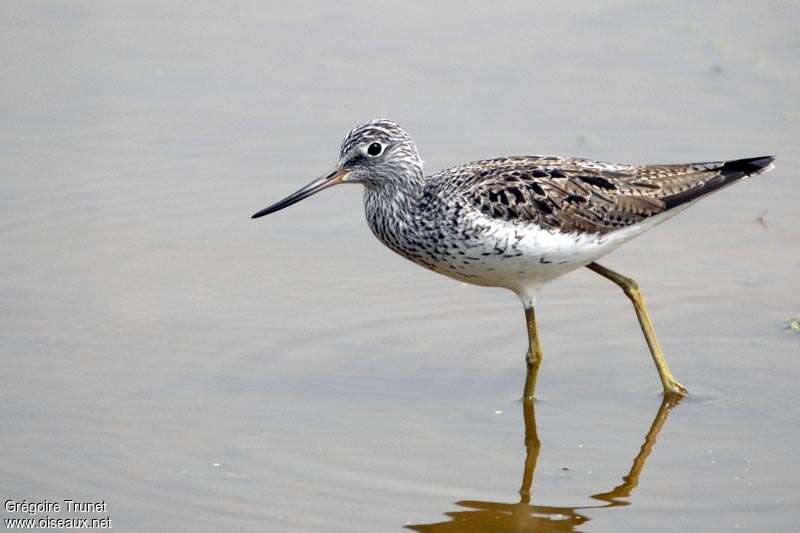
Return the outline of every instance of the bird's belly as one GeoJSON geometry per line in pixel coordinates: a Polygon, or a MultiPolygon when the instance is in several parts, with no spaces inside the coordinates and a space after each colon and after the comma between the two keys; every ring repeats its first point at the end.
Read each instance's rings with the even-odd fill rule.
{"type": "Polygon", "coordinates": [[[586,265],[613,251],[619,246],[659,222],[660,216],[653,217],[645,222],[605,234],[576,232],[568,233],[545,229],[532,223],[500,220],[476,214],[467,221],[461,220],[459,224],[433,224],[428,226],[426,232],[398,232],[371,222],[370,226],[377,237],[391,249],[423,267],[457,280],[475,285],[507,288],[519,294],[533,294],[544,284],[569,272],[586,265]]]}
{"type": "Polygon", "coordinates": [[[461,281],[477,285],[504,287],[519,293],[534,291],[546,283],[560,276],[585,265],[614,250],[621,244],[641,232],[612,233],[605,235],[582,233],[565,233],[547,230],[535,225],[485,219],[474,226],[476,230],[470,237],[448,246],[433,270],[461,281]]]}

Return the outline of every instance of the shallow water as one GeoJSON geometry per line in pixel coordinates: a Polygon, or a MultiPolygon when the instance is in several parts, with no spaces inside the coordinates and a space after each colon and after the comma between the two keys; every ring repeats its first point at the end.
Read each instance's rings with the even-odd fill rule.
{"type": "Polygon", "coordinates": [[[157,3],[39,2],[0,7],[0,207],[0,355],[4,371],[0,392],[0,496],[17,500],[105,499],[115,528],[124,531],[440,531],[796,531],[800,496],[799,336],[785,329],[786,318],[800,315],[796,169],[800,113],[800,9],[792,3],[726,3],[724,7],[630,2],[487,7],[440,3],[436,7],[347,4],[343,6],[240,4],[230,8],[202,2],[165,7],[157,3]],[[604,263],[639,280],[673,371],[692,394],[673,408],[661,407],[658,381],[630,305],[617,288],[587,270],[558,280],[542,293],[537,310],[545,353],[534,411],[523,417],[524,331],[521,308],[511,293],[467,286],[431,274],[395,256],[373,238],[363,221],[359,189],[338,187],[256,223],[248,216],[329,168],[349,127],[379,115],[396,119],[410,130],[431,170],[476,158],[525,153],[556,153],[625,162],[676,162],[778,153],[777,170],[719,193],[619,250],[604,263]],[[532,476],[529,501],[519,489],[532,476]]]}

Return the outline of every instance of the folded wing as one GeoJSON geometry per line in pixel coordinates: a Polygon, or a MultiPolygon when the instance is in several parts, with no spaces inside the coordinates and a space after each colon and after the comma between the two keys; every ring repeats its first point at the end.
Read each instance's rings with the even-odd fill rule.
{"type": "Polygon", "coordinates": [[[580,159],[566,159],[554,157],[515,157],[475,162],[449,171],[454,188],[452,192],[461,196],[473,207],[488,216],[502,220],[532,222],[545,228],[568,232],[604,233],[640,222],[650,217],[690,202],[748,176],[764,172],[771,168],[774,157],[761,157],[728,161],[667,165],[649,165],[645,166],[617,165],[580,159]]]}

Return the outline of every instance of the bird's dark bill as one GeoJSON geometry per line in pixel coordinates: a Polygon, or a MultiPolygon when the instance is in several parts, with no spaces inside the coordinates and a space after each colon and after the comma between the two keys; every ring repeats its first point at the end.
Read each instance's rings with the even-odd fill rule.
{"type": "Polygon", "coordinates": [[[304,187],[289,196],[278,202],[254,214],[251,218],[255,219],[278,211],[294,204],[322,190],[342,182],[347,175],[347,171],[339,168],[313,181],[304,187]]]}

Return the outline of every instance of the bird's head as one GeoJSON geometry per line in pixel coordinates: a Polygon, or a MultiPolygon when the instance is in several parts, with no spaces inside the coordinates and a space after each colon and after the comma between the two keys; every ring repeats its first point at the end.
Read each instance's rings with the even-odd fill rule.
{"type": "Polygon", "coordinates": [[[402,186],[404,182],[418,180],[422,177],[422,162],[415,145],[408,133],[400,125],[385,119],[377,119],[354,128],[342,142],[338,164],[335,168],[284,199],[254,214],[251,218],[257,218],[280,210],[324,189],[340,183],[360,183],[371,189],[380,189],[391,185],[402,186]]]}

